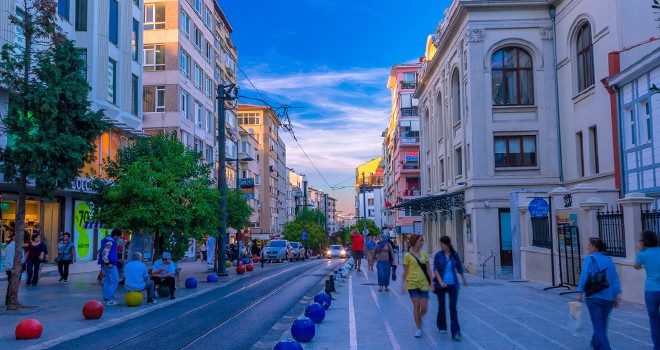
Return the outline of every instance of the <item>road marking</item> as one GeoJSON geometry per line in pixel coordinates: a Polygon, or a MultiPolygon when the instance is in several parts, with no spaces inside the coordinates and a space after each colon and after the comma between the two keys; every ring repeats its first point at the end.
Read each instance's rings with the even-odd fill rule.
{"type": "Polygon", "coordinates": [[[349,276],[349,285],[348,283],[349,291],[349,323],[350,345],[350,350],[357,350],[357,338],[356,331],[355,310],[353,296],[352,276],[349,276]]]}
{"type": "Polygon", "coordinates": [[[524,346],[505,334],[496,329],[486,322],[473,313],[468,310],[464,308],[459,306],[458,309],[460,309],[462,313],[466,313],[472,316],[479,322],[508,341],[512,344],[521,349],[526,349],[528,348],[524,346]]]}
{"type": "Polygon", "coordinates": [[[384,324],[386,330],[391,343],[394,350],[400,350],[400,346],[393,332],[390,324],[387,320],[379,303],[373,288],[369,288],[371,294],[374,301],[376,305],[380,316],[384,324]]]}

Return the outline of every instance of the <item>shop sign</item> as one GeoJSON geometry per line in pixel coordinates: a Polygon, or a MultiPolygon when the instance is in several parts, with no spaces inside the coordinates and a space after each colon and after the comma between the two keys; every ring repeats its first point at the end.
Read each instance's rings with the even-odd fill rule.
{"type": "Polygon", "coordinates": [[[244,178],[239,180],[239,187],[242,188],[254,188],[254,179],[252,178],[244,178]]]}
{"type": "Polygon", "coordinates": [[[91,244],[93,239],[94,231],[93,229],[86,229],[85,224],[89,221],[90,215],[90,209],[87,202],[76,200],[74,203],[74,242],[76,246],[76,260],[81,261],[89,261],[93,259],[93,252],[91,244]]]}
{"type": "Polygon", "coordinates": [[[422,234],[422,222],[420,221],[415,221],[413,224],[414,228],[414,230],[413,228],[415,234],[422,234]]]}
{"type": "Polygon", "coordinates": [[[405,145],[409,145],[416,144],[417,142],[416,138],[401,138],[401,144],[405,145]]]}
{"type": "Polygon", "coordinates": [[[549,203],[542,198],[535,198],[530,202],[528,206],[528,210],[531,216],[535,218],[540,218],[547,217],[549,212],[549,203]]]}
{"type": "Polygon", "coordinates": [[[84,192],[89,193],[93,193],[91,186],[92,179],[88,178],[78,177],[72,181],[70,187],[69,187],[71,190],[84,192]]]}
{"type": "Polygon", "coordinates": [[[405,154],[405,161],[408,162],[415,162],[419,161],[419,151],[406,151],[405,154]]]}

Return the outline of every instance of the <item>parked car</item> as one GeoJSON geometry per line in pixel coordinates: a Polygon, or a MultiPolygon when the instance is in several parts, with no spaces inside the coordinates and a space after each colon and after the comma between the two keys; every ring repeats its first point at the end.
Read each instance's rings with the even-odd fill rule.
{"type": "Polygon", "coordinates": [[[262,253],[263,259],[270,262],[276,261],[281,262],[287,259],[287,247],[289,246],[289,242],[286,240],[272,240],[263,248],[262,253]]]}
{"type": "Polygon", "coordinates": [[[305,249],[303,245],[299,242],[291,242],[289,243],[293,250],[293,259],[298,260],[305,260],[305,249]]]}
{"type": "Polygon", "coordinates": [[[341,245],[331,245],[327,251],[326,253],[326,257],[330,259],[334,258],[335,257],[344,258],[347,256],[346,251],[341,245]]]}

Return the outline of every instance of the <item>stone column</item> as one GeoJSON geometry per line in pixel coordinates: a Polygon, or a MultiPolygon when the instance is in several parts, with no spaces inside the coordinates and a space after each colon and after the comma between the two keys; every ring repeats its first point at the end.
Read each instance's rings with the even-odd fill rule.
{"type": "Polygon", "coordinates": [[[580,208],[584,215],[581,215],[579,225],[581,230],[580,233],[580,251],[582,256],[586,256],[586,249],[589,237],[594,237],[598,236],[599,229],[597,217],[597,212],[608,205],[601,198],[595,197],[587,198],[587,201],[580,203],[580,208]]]}
{"type": "Polygon", "coordinates": [[[624,222],[624,232],[626,255],[626,259],[633,260],[637,252],[637,238],[642,231],[641,211],[643,207],[652,203],[654,200],[641,193],[627,193],[625,198],[619,199],[619,204],[621,204],[623,208],[624,222]]]}

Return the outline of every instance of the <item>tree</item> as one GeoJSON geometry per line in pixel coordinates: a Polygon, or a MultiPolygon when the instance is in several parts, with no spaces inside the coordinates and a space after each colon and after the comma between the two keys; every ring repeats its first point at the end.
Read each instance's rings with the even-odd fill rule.
{"type": "Polygon", "coordinates": [[[9,99],[8,113],[2,118],[2,130],[7,136],[7,145],[0,150],[2,161],[0,168],[6,180],[18,184],[18,192],[15,241],[17,241],[12,276],[9,282],[9,304],[7,310],[19,309],[18,296],[18,287],[21,270],[20,259],[24,232],[25,206],[28,182],[34,183],[34,192],[43,197],[52,198],[55,191],[67,187],[78,175],[83,166],[94,159],[95,139],[110,126],[102,120],[102,111],[91,112],[88,97],[91,88],[86,79],[86,64],[72,42],[67,40],[55,21],[56,0],[22,0],[24,13],[21,17],[9,16],[11,24],[18,28],[14,44],[5,44],[0,53],[0,83],[6,89],[9,99]]]}
{"type": "Polygon", "coordinates": [[[242,191],[234,189],[227,189],[227,226],[241,231],[249,223],[249,219],[252,214],[253,210],[249,205],[244,197],[242,191]]]}
{"type": "Polygon", "coordinates": [[[325,222],[325,215],[318,210],[313,209],[311,210],[305,210],[297,215],[294,220],[286,223],[283,228],[283,235],[287,240],[300,242],[309,247],[316,248],[320,245],[325,246],[327,245],[324,227],[323,226],[325,222]],[[307,240],[302,240],[302,231],[307,232],[307,240]],[[321,225],[318,224],[320,219],[321,225]]]}
{"type": "MultiPolygon", "coordinates": [[[[375,235],[379,234],[383,231],[375,224],[375,221],[371,220],[367,220],[367,229],[370,234],[375,235]]],[[[360,219],[356,221],[356,223],[349,228],[349,232],[354,230],[356,229],[361,233],[363,233],[364,227],[364,219],[360,219]]]]}
{"type": "Polygon", "coordinates": [[[108,179],[96,179],[92,181],[92,189],[96,192],[89,197],[92,204],[92,217],[112,227],[131,229],[140,229],[153,233],[157,255],[163,251],[170,251],[175,262],[183,257],[188,246],[190,238],[199,239],[210,232],[219,230],[218,205],[219,194],[217,189],[212,188],[214,181],[209,178],[210,165],[201,163],[201,154],[185,147],[174,133],[164,134],[140,138],[134,143],[118,151],[114,159],[108,158],[103,160],[103,167],[108,179]]]}

